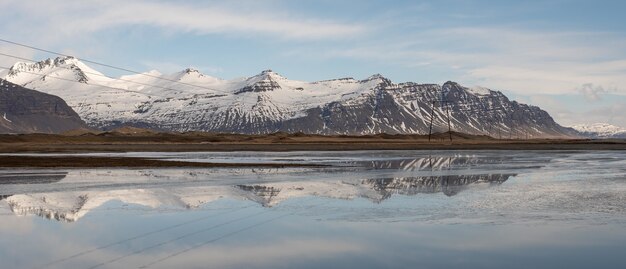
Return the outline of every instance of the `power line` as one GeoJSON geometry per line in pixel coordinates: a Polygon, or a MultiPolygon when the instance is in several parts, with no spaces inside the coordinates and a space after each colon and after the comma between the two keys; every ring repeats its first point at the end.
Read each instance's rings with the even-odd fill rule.
{"type": "MultiPolygon", "coordinates": [[[[33,72],[20,70],[20,72],[30,74],[44,78],[51,78],[69,82],[76,83],[83,85],[86,85],[94,87],[102,87],[110,89],[123,91],[126,92],[139,94],[144,95],[150,97],[154,96],[163,98],[168,99],[172,98],[171,96],[167,96],[151,93],[147,93],[136,91],[120,88],[99,84],[87,82],[80,82],[75,80],[58,77],[49,75],[45,75],[33,72]]],[[[256,102],[252,103],[245,100],[237,100],[237,101],[245,104],[256,105],[256,102]]],[[[0,66],[0,69],[5,69],[10,71],[11,69],[10,67],[0,66]]],[[[293,105],[287,103],[272,101],[272,103],[275,103],[293,105]]],[[[214,97],[222,97],[226,95],[215,95],[214,97]]],[[[0,80],[4,80],[10,82],[8,80],[0,78],[0,80]]],[[[54,89],[49,89],[52,90],[54,89]]],[[[180,91],[182,90],[177,90],[180,91]]]]}
{"type": "Polygon", "coordinates": [[[75,258],[94,252],[100,250],[104,249],[127,242],[141,238],[151,235],[159,233],[186,225],[193,223],[202,221],[207,219],[224,215],[239,211],[251,207],[247,206],[230,211],[214,214],[212,214],[197,218],[187,221],[170,226],[167,226],[162,228],[138,235],[107,244],[102,246],[83,251],[70,256],[65,257],[60,259],[49,262],[36,268],[46,268],[53,265],[75,258]]]}
{"type": "MultiPolygon", "coordinates": [[[[211,243],[215,242],[227,237],[243,232],[260,226],[277,220],[289,216],[294,215],[297,213],[295,212],[287,213],[283,214],[245,227],[217,237],[200,243],[179,251],[171,254],[159,259],[143,265],[138,268],[148,268],[154,265],[188,252],[207,245],[211,243]]],[[[315,204],[305,207],[302,211],[308,210],[316,206],[321,206],[326,204],[330,202],[325,202],[315,205],[315,204]]]]}
{"type": "Polygon", "coordinates": [[[181,239],[185,238],[205,232],[230,224],[253,217],[269,213],[270,211],[261,211],[254,214],[249,215],[232,220],[213,225],[206,228],[189,233],[180,236],[169,240],[160,242],[137,250],[131,253],[114,258],[100,263],[93,266],[89,267],[89,269],[94,269],[123,259],[143,252],[147,250],[156,248],[181,239]]]}
{"type": "MultiPolygon", "coordinates": [[[[46,75],[28,71],[20,70],[20,72],[35,75],[44,78],[51,78],[69,82],[82,84],[95,87],[102,87],[117,90],[133,93],[141,94],[149,97],[154,96],[164,98],[172,98],[171,96],[157,95],[159,94],[141,92],[99,84],[87,82],[82,82],[70,79],[48,75],[46,75]]],[[[185,92],[185,91],[154,85],[128,80],[117,78],[110,77],[105,75],[96,73],[83,71],[84,73],[96,75],[116,80],[140,84],[142,85],[160,88],[174,91],[185,92]]],[[[2,53],[0,55],[5,56],[12,57],[18,59],[22,59],[36,63],[38,62],[27,59],[2,53]]],[[[256,102],[250,102],[245,99],[237,101],[255,106],[256,102]]],[[[0,69],[5,69],[10,71],[12,67],[0,66],[0,69]]],[[[284,104],[293,105],[288,103],[280,102],[273,100],[272,103],[284,104]]],[[[214,89],[214,91],[231,94],[227,92],[214,89]]],[[[69,70],[73,69],[67,67],[59,66],[60,67],[69,70]]],[[[222,97],[226,95],[216,95],[212,97],[222,97]]]]}
{"type": "MultiPolygon", "coordinates": [[[[435,107],[436,103],[440,103],[442,107],[438,109],[441,113],[445,113],[442,108],[445,106],[446,110],[448,122],[448,130],[450,133],[450,141],[452,137],[450,130],[450,112],[449,110],[450,106],[454,105],[457,107],[456,111],[474,112],[474,109],[484,103],[480,102],[475,102],[472,100],[456,100],[458,101],[446,100],[444,97],[444,87],[441,87],[441,98],[429,101],[432,105],[430,118],[429,133],[429,142],[431,139],[432,127],[434,115],[435,107]],[[460,109],[463,107],[465,109],[460,109]]],[[[509,139],[511,138],[514,128],[515,123],[513,118],[514,110],[510,114],[507,110],[507,107],[501,105],[498,107],[493,107],[489,106],[485,111],[487,112],[500,111],[504,112],[505,116],[511,121],[511,126],[506,126],[509,130],[509,139]]],[[[492,95],[486,96],[482,96],[475,96],[480,99],[498,99],[501,97],[492,95]]],[[[494,123],[492,120],[489,120],[490,126],[488,134],[491,135],[491,131],[494,123]]],[[[480,132],[484,132],[487,130],[481,130],[475,127],[473,128],[480,132]]],[[[531,112],[526,107],[522,112],[531,112]]],[[[498,128],[499,131],[503,128],[498,128]]]]}
{"type": "MultiPolygon", "coordinates": [[[[133,83],[140,85],[158,88],[174,91],[181,91],[174,89],[157,85],[149,84],[141,82],[119,78],[117,78],[98,73],[91,72],[83,70],[80,71],[83,72],[83,73],[108,78],[114,80],[126,82],[133,83]]],[[[33,63],[38,63],[38,61],[33,60],[26,58],[13,55],[7,54],[0,52],[0,55],[3,56],[17,59],[30,62],[33,63]]],[[[57,66],[57,67],[69,70],[73,70],[72,68],[64,66],[57,66]]]]}
{"type": "MultiPolygon", "coordinates": [[[[44,78],[50,78],[76,83],[84,84],[89,86],[100,87],[108,88],[110,89],[123,91],[133,93],[145,95],[149,97],[151,96],[155,96],[165,98],[169,98],[171,97],[162,96],[154,94],[149,94],[141,92],[129,90],[127,89],[118,88],[105,85],[89,83],[82,83],[78,81],[54,76],[38,74],[38,73],[26,71],[19,71],[21,72],[38,76],[44,78]]],[[[12,70],[11,69],[10,67],[0,66],[0,69],[12,70]]],[[[9,80],[3,79],[0,80],[4,80],[8,81],[9,80]]]]}
{"type": "Polygon", "coordinates": [[[215,90],[210,88],[209,88],[189,83],[179,81],[158,76],[148,74],[126,68],[114,66],[109,64],[99,62],[83,58],[80,58],[65,54],[45,49],[40,48],[33,46],[4,39],[0,38],[0,42],[3,42],[43,52],[57,55],[65,57],[72,57],[83,62],[94,64],[105,67],[127,72],[135,74],[153,78],[181,84],[185,85],[204,89],[209,90],[215,90]]]}
{"type": "Polygon", "coordinates": [[[177,252],[173,253],[162,258],[141,266],[138,268],[149,268],[149,267],[164,261],[170,259],[198,248],[220,240],[221,239],[243,232],[260,226],[277,220],[288,216],[294,213],[285,213],[287,214],[280,215],[261,222],[256,223],[234,231],[198,244],[187,248],[177,252]]]}
{"type": "MultiPolygon", "coordinates": [[[[120,67],[116,67],[112,65],[97,62],[64,54],[42,49],[36,47],[2,39],[0,39],[0,42],[4,42],[24,47],[35,50],[67,57],[72,57],[80,61],[91,63],[132,73],[152,78],[159,79],[183,85],[195,87],[215,92],[218,92],[229,95],[234,94],[231,92],[202,86],[162,77],[139,72],[120,67]]],[[[81,70],[83,73],[95,75],[107,78],[151,87],[155,87],[168,90],[183,92],[189,92],[181,89],[174,89],[166,87],[119,78],[116,78],[97,73],[81,70]]],[[[39,63],[33,60],[9,54],[0,53],[0,55],[17,59],[28,61],[34,63],[39,63]]],[[[250,102],[246,99],[238,101],[255,106],[256,102],[250,102]]],[[[273,100],[272,103],[287,105],[294,105],[289,103],[273,100]]],[[[123,90],[123,89],[98,84],[94,85],[109,88],[123,90]]],[[[140,93],[149,96],[149,94],[128,90],[125,90],[129,92],[140,93]]],[[[60,78],[58,79],[79,83],[81,82],[60,78]]],[[[45,76],[40,74],[24,71],[20,71],[36,75],[45,76]]],[[[166,98],[170,97],[160,96],[152,93],[151,95],[166,98]]],[[[59,66],[58,67],[70,70],[70,68],[59,66]]],[[[11,69],[6,67],[1,67],[7,69],[11,69]]]]}

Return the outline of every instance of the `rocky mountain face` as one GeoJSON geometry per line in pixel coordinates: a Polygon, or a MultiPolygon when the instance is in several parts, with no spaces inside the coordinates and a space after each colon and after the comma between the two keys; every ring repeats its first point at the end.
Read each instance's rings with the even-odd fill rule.
{"type": "Polygon", "coordinates": [[[0,80],[0,133],[58,133],[79,128],[85,128],[86,124],[82,121],[78,114],[71,109],[60,97],[28,89],[4,80],[0,80]]]}
{"type": "Polygon", "coordinates": [[[338,134],[361,135],[382,133],[397,134],[428,134],[432,116],[433,132],[448,131],[448,118],[452,131],[506,138],[527,138],[577,136],[575,130],[558,125],[547,112],[537,107],[510,101],[502,92],[481,88],[467,88],[451,81],[442,84],[395,83],[378,74],[362,80],[349,78],[312,82],[290,80],[270,70],[264,71],[252,77],[224,80],[205,75],[191,68],[172,74],[164,75],[156,71],[116,78],[109,78],[71,57],[44,60],[35,64],[18,63],[0,76],[19,85],[60,96],[93,128],[110,129],[123,125],[172,131],[199,131],[256,134],[279,132],[300,132],[318,134],[338,134]]]}

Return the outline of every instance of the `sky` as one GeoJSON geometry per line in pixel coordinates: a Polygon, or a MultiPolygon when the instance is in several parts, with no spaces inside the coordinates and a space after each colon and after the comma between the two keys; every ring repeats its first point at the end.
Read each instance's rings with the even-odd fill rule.
{"type": "MultiPolygon", "coordinates": [[[[118,0],[96,1],[46,1],[0,0],[0,38],[35,46],[138,71],[158,70],[164,73],[173,73],[188,67],[196,68],[206,74],[226,79],[254,75],[266,69],[271,69],[290,79],[312,81],[344,77],[365,78],[378,72],[395,82],[441,83],[455,81],[467,86],[480,86],[502,91],[514,100],[538,106],[546,110],[563,126],[603,122],[626,127],[626,15],[626,1],[551,0],[535,1],[502,1],[456,0],[423,1],[327,0],[172,1],[118,0]]],[[[55,56],[0,42],[0,52],[37,60],[55,56]]],[[[118,71],[92,66],[103,73],[114,76],[124,75],[118,71]]],[[[17,60],[0,56],[0,66],[11,66],[17,60]]]]}

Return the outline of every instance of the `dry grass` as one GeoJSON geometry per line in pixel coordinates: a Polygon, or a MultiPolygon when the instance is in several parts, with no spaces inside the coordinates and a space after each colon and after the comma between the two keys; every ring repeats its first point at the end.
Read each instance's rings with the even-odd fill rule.
{"type": "Polygon", "coordinates": [[[509,140],[500,140],[485,136],[479,136],[452,132],[452,142],[449,138],[449,133],[434,134],[430,142],[427,135],[390,135],[386,134],[362,136],[331,136],[279,133],[264,135],[218,134],[196,132],[184,133],[128,132],[104,132],[100,133],[84,132],[75,132],[64,135],[34,134],[10,135],[0,135],[0,152],[8,153],[27,152],[116,152],[139,151],[269,151],[354,150],[409,150],[432,149],[480,149],[565,150],[626,150],[626,140],[553,139],[509,140]]]}

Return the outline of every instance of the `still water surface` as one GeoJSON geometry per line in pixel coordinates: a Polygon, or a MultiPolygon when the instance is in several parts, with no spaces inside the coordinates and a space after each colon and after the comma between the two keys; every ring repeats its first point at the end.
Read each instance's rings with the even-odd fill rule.
{"type": "Polygon", "coordinates": [[[203,162],[265,162],[316,163],[330,166],[316,168],[136,169],[0,170],[0,268],[452,268],[623,268],[626,258],[626,151],[357,151],[353,152],[316,152],[160,153],[91,154],[155,158],[203,162]]]}

